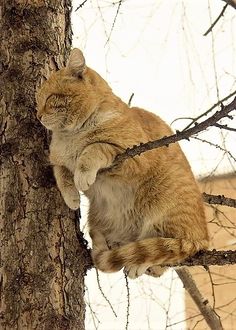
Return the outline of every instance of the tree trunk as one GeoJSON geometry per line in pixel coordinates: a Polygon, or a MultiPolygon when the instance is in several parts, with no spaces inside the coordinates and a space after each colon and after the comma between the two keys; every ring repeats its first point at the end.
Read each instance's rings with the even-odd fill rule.
{"type": "Polygon", "coordinates": [[[48,138],[45,130],[35,117],[35,93],[41,82],[43,76],[47,77],[50,71],[62,67],[71,45],[71,33],[70,22],[71,0],[0,0],[0,93],[0,111],[1,161],[0,178],[1,182],[0,205],[0,329],[69,329],[84,330],[85,305],[83,300],[84,290],[84,276],[90,260],[81,234],[78,229],[78,216],[66,207],[57,189],[47,160],[48,138]]]}

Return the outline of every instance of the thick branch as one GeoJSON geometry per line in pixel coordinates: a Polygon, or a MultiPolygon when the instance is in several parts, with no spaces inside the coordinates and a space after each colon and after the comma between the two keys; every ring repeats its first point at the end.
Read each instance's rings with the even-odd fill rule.
{"type": "Polygon", "coordinates": [[[110,167],[103,170],[102,171],[108,170],[114,166],[116,166],[121,163],[125,160],[133,157],[149,150],[170,145],[168,144],[174,143],[183,139],[189,140],[191,136],[200,132],[211,126],[213,126],[221,119],[225,117],[229,117],[230,112],[236,109],[236,97],[229,105],[223,106],[222,105],[222,109],[204,121],[190,128],[172,135],[164,137],[158,140],[148,142],[134,147],[130,149],[129,148],[123,153],[118,155],[113,163],[110,167]]]}
{"type": "Polygon", "coordinates": [[[208,194],[204,192],[202,195],[205,202],[209,204],[218,204],[227,206],[231,207],[236,208],[236,199],[231,199],[233,198],[226,197],[223,195],[214,195],[208,194]]]}
{"type": "Polygon", "coordinates": [[[180,268],[175,270],[177,273],[182,282],[184,287],[187,291],[197,306],[202,315],[209,326],[211,330],[222,330],[223,328],[219,317],[214,310],[210,305],[208,300],[203,298],[198,288],[189,271],[185,268],[180,268]]]}
{"type": "Polygon", "coordinates": [[[201,251],[196,254],[193,256],[188,258],[184,261],[180,263],[173,265],[167,265],[172,267],[179,266],[208,266],[212,265],[219,266],[227,265],[236,264],[236,251],[231,250],[219,251],[218,251],[214,249],[213,250],[201,251]]]}

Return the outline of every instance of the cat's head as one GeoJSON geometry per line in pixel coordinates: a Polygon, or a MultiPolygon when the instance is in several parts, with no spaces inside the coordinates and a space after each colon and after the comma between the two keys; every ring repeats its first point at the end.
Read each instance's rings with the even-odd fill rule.
{"type": "Polygon", "coordinates": [[[99,107],[111,90],[106,81],[94,71],[86,66],[85,60],[82,52],[78,49],[72,49],[67,66],[52,74],[48,80],[43,83],[36,96],[37,104],[37,117],[46,128],[50,130],[62,131],[74,131],[80,128],[84,123],[99,107]]]}

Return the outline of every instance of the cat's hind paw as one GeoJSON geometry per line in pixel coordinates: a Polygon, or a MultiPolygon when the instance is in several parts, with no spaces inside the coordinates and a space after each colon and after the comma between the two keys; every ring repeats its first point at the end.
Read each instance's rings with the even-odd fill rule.
{"type": "Polygon", "coordinates": [[[124,268],[124,271],[130,279],[134,279],[142,275],[146,272],[150,265],[146,264],[142,264],[140,265],[139,265],[127,267],[124,268]]]}
{"type": "Polygon", "coordinates": [[[159,277],[169,268],[167,267],[163,267],[156,265],[153,266],[148,268],[145,273],[147,275],[155,277],[159,277]]]}

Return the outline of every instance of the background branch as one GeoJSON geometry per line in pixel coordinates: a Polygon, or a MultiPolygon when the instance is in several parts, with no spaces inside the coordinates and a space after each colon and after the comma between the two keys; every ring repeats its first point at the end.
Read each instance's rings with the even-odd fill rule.
{"type": "Polygon", "coordinates": [[[83,0],[81,4],[80,2],[80,4],[75,10],[75,12],[79,10],[79,9],[83,7],[88,0],[84,0],[84,2],[83,0]]]}
{"type": "Polygon", "coordinates": [[[122,4],[122,0],[119,0],[118,3],[117,11],[116,12],[112,25],[108,38],[105,45],[107,45],[109,43],[113,30],[114,29],[117,18],[120,11],[121,6],[122,4]]]}
{"type": "MultiPolygon", "coordinates": [[[[191,122],[186,126],[184,130],[185,130],[189,128],[198,121],[198,120],[207,115],[213,110],[224,102],[228,100],[228,99],[236,94],[236,91],[233,92],[229,94],[229,95],[218,101],[216,103],[203,113],[198,116],[191,121],[193,122],[191,122]]],[[[183,118],[178,118],[181,119],[183,118]]]]}
{"type": "Polygon", "coordinates": [[[184,287],[187,291],[197,306],[199,310],[202,314],[205,320],[209,326],[211,330],[222,330],[223,328],[219,317],[216,313],[214,309],[210,306],[209,301],[203,297],[198,288],[189,271],[185,268],[178,268],[180,269],[175,269],[175,270],[182,282],[184,287]]]}
{"type": "Polygon", "coordinates": [[[228,3],[226,3],[223,8],[219,15],[216,19],[212,24],[208,30],[204,33],[204,36],[207,36],[212,30],[217,23],[224,14],[225,11],[228,6],[228,3]]]}

